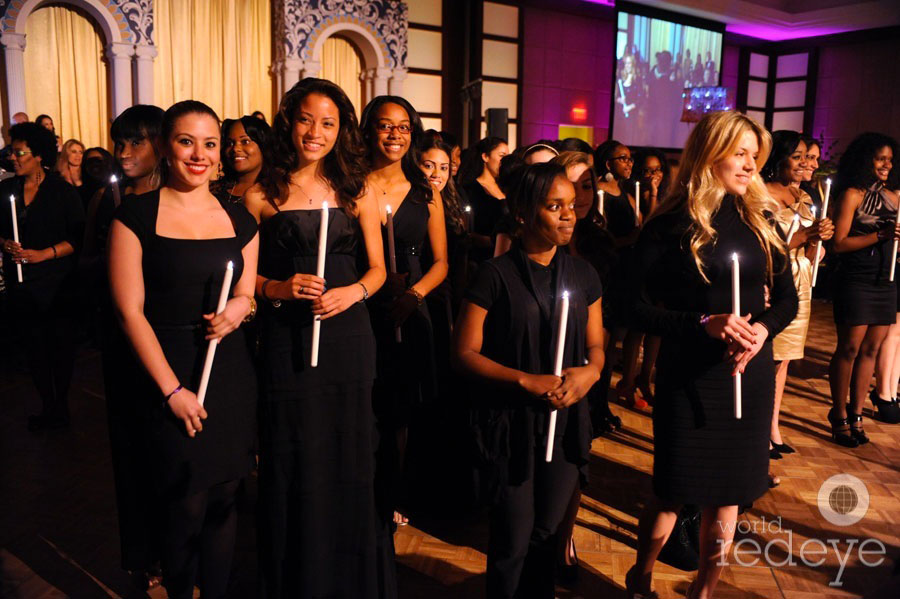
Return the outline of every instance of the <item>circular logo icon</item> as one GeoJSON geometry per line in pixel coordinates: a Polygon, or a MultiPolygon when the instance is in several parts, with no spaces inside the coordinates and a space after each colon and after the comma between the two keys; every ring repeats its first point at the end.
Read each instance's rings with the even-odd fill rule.
{"type": "Polygon", "coordinates": [[[861,520],[866,514],[869,504],[869,494],[866,486],[860,479],[849,474],[838,474],[827,479],[820,487],[817,500],[819,511],[828,522],[840,526],[850,526],[861,520]]]}

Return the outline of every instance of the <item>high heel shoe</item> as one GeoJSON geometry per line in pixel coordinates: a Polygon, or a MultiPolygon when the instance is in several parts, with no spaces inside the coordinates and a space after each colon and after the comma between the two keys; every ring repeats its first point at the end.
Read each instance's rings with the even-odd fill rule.
{"type": "Polygon", "coordinates": [[[873,405],[876,409],[880,420],[886,423],[892,424],[896,424],[900,423],[900,405],[896,398],[889,400],[885,400],[880,397],[874,388],[870,393],[869,397],[873,405]]]}
{"type": "Polygon", "coordinates": [[[636,584],[635,585],[636,566],[632,566],[626,574],[625,581],[627,599],[658,599],[657,593],[653,591],[649,591],[645,593],[635,590],[636,584]]]}
{"type": "Polygon", "coordinates": [[[841,419],[837,417],[835,408],[831,408],[828,413],[827,419],[831,425],[832,431],[832,438],[835,443],[844,447],[853,448],[859,446],[859,441],[851,434],[849,420],[846,418],[841,419]]]}
{"type": "Polygon", "coordinates": [[[616,394],[618,398],[624,400],[627,406],[634,409],[643,410],[648,407],[648,403],[643,399],[635,396],[636,388],[634,385],[629,386],[624,384],[624,381],[620,380],[615,387],[616,394]]]}
{"type": "Polygon", "coordinates": [[[642,398],[646,401],[648,405],[652,406],[654,403],[654,395],[651,390],[649,381],[645,381],[638,380],[636,383],[636,388],[640,393],[642,398]]]}
{"type": "Polygon", "coordinates": [[[773,449],[777,451],[781,454],[791,454],[796,452],[796,450],[787,444],[785,443],[778,444],[771,440],[770,441],[771,445],[773,449]]]}
{"type": "Polygon", "coordinates": [[[770,460],[779,460],[783,458],[783,455],[775,448],[773,443],[773,447],[769,448],[770,460]]]}
{"type": "Polygon", "coordinates": [[[852,438],[856,440],[859,446],[869,443],[870,441],[862,427],[863,419],[862,414],[854,414],[852,417],[852,423],[850,431],[852,438]]]}

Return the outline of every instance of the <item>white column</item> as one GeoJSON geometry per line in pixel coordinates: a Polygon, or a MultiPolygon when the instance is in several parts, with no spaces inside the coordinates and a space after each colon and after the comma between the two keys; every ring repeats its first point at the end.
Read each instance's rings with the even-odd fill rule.
{"type": "Polygon", "coordinates": [[[106,54],[111,67],[113,119],[132,104],[132,78],[131,59],[135,52],[133,44],[114,42],[106,46],[106,54]]]}
{"type": "Polygon", "coordinates": [[[275,91],[277,104],[280,100],[284,93],[283,72],[282,73],[283,65],[283,60],[275,60],[269,69],[269,73],[275,82],[275,91]]]}
{"type": "Polygon", "coordinates": [[[379,67],[375,69],[373,88],[374,96],[387,95],[388,93],[388,81],[391,74],[391,69],[384,67],[379,67]]]}
{"type": "Polygon", "coordinates": [[[159,53],[153,45],[140,44],[135,47],[135,99],[137,104],[154,104],[154,93],[153,62],[159,53]]]}
{"type": "MultiPolygon", "coordinates": [[[[8,107],[10,122],[14,113],[26,111],[26,100],[24,66],[25,35],[7,32],[0,35],[0,43],[4,48],[8,107]]],[[[32,118],[36,115],[28,115],[32,118]]]]}
{"type": "Polygon", "coordinates": [[[308,60],[303,63],[302,74],[302,78],[312,77],[316,78],[321,77],[322,66],[320,62],[308,60]]]}
{"type": "Polygon", "coordinates": [[[393,69],[389,83],[389,94],[397,96],[403,96],[403,81],[408,77],[408,71],[404,68],[396,68],[398,69],[393,69]]]}
{"type": "Polygon", "coordinates": [[[374,69],[361,70],[359,77],[363,96],[362,101],[363,105],[366,105],[374,97],[373,92],[373,87],[374,69]]]}
{"type": "Polygon", "coordinates": [[[300,72],[304,62],[296,58],[286,58],[283,63],[282,71],[283,87],[285,93],[291,89],[300,79],[300,72]]]}

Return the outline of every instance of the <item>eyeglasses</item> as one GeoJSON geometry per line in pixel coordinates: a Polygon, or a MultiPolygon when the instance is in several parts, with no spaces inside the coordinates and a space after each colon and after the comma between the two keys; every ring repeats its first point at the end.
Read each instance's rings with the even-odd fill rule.
{"type": "Polygon", "coordinates": [[[32,151],[28,150],[16,150],[12,152],[13,155],[20,158],[26,156],[24,155],[32,154],[32,151]]]}
{"type": "Polygon", "coordinates": [[[646,168],[644,169],[643,170],[643,174],[647,176],[651,176],[657,173],[662,173],[664,169],[660,168],[646,168]]]}
{"type": "Polygon", "coordinates": [[[376,130],[380,133],[389,134],[395,131],[399,131],[400,134],[409,135],[413,128],[408,124],[394,125],[386,122],[376,123],[376,130]]]}
{"type": "Polygon", "coordinates": [[[630,156],[623,155],[621,156],[613,157],[612,160],[614,161],[618,161],[629,164],[633,164],[634,163],[634,159],[630,156]]]}

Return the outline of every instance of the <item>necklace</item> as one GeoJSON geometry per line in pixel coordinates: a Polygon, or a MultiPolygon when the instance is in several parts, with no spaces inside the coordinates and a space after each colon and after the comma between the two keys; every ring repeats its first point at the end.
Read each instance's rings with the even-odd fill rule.
{"type": "Polygon", "coordinates": [[[371,183],[379,190],[381,191],[383,196],[386,196],[387,194],[386,190],[379,185],[373,180],[375,179],[371,179],[371,183]]]}
{"type": "Polygon", "coordinates": [[[308,194],[306,192],[302,187],[301,185],[293,181],[290,181],[291,184],[298,188],[303,195],[308,199],[308,203],[311,207],[313,203],[313,198],[308,194]]]}

